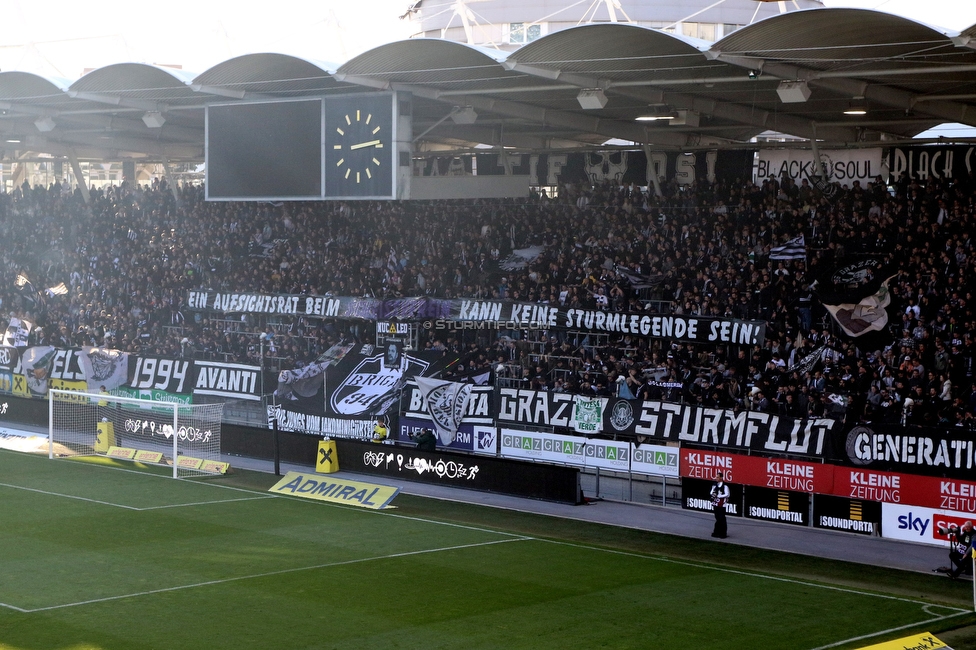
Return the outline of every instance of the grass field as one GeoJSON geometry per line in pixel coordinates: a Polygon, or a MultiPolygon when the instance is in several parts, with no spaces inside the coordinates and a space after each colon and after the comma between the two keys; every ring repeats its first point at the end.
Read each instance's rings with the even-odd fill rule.
{"type": "Polygon", "coordinates": [[[375,512],[267,494],[274,476],[242,472],[217,480],[175,480],[125,464],[65,461],[0,450],[0,647],[21,649],[138,648],[790,648],[858,647],[915,631],[948,629],[974,621],[969,583],[832,562],[400,495],[394,502],[398,509],[375,512]]]}

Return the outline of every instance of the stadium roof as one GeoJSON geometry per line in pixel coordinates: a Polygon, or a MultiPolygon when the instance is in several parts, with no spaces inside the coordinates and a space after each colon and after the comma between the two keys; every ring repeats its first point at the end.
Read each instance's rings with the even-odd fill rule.
{"type": "Polygon", "coordinates": [[[782,14],[747,26],[712,44],[648,28],[620,23],[591,24],[552,33],[508,54],[446,40],[414,39],[379,46],[339,66],[278,54],[250,54],[225,61],[198,75],[147,64],[125,63],[98,68],[72,83],[16,71],[0,71],[0,158],[9,161],[47,154],[96,160],[201,161],[204,155],[204,110],[207,104],[391,89],[413,93],[416,151],[459,151],[487,145],[536,151],[599,146],[611,139],[672,149],[736,146],[767,130],[849,146],[904,140],[946,121],[976,126],[976,25],[958,34],[881,12],[853,9],[818,9],[782,14]],[[478,114],[474,124],[458,124],[449,117],[460,107],[470,107],[478,114]],[[638,121],[653,114],[666,114],[670,120],[638,121]],[[844,114],[854,104],[867,111],[864,115],[844,114]],[[582,108],[580,94],[590,97],[590,108],[582,108]]]}

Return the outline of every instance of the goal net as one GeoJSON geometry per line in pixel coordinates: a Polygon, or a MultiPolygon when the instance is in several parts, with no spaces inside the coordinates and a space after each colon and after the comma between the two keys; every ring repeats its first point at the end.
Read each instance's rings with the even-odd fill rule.
{"type": "Polygon", "coordinates": [[[174,477],[216,474],[219,470],[215,464],[220,462],[220,433],[223,404],[209,404],[191,405],[150,401],[103,394],[96,394],[51,389],[49,393],[49,458],[88,455],[104,455],[162,465],[172,465],[174,477]]]}

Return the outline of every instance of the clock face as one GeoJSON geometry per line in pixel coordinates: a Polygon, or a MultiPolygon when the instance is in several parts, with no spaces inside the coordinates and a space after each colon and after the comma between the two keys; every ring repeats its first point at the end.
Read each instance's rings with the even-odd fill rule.
{"type": "Polygon", "coordinates": [[[390,94],[377,94],[327,98],[325,105],[326,137],[326,195],[333,198],[346,197],[393,197],[393,100],[390,94]]]}

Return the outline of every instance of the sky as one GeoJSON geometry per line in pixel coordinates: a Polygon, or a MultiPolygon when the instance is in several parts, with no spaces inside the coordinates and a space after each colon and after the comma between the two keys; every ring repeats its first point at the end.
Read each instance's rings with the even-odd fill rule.
{"type": "Polygon", "coordinates": [[[98,5],[101,10],[75,0],[3,0],[3,18],[0,22],[0,70],[21,70],[74,81],[87,70],[118,62],[138,62],[177,66],[198,73],[235,56],[261,52],[287,53],[327,63],[342,63],[369,48],[410,36],[409,21],[399,20],[411,0],[365,0],[340,2],[336,0],[279,0],[272,2],[247,2],[223,0],[168,0],[163,3],[124,3],[120,5],[98,5]]]}
{"type": "Polygon", "coordinates": [[[972,0],[821,0],[826,7],[845,7],[877,10],[903,16],[936,27],[941,27],[959,31],[976,24],[976,3],[972,0]]]}
{"type": "MultiPolygon", "coordinates": [[[[128,3],[93,7],[75,0],[3,0],[3,19],[0,23],[0,70],[21,70],[74,81],[89,69],[124,61],[174,65],[199,73],[220,62],[239,55],[260,52],[282,52],[329,63],[343,63],[359,53],[383,43],[409,37],[412,23],[398,18],[414,0],[278,0],[274,2],[249,3],[238,0],[168,0],[164,3],[128,3]]],[[[823,0],[825,5],[876,9],[901,15],[936,26],[958,31],[976,23],[976,0],[823,0]]]]}
{"type": "MultiPolygon", "coordinates": [[[[3,0],[3,18],[0,22],[0,70],[20,70],[72,82],[92,69],[119,62],[138,62],[174,66],[198,74],[218,63],[243,54],[270,52],[289,54],[336,66],[373,47],[409,37],[416,25],[399,17],[416,0],[278,0],[268,3],[249,3],[238,0],[169,0],[163,3],[132,3],[96,9],[75,0],[3,0]]],[[[976,24],[976,0],[822,0],[825,6],[873,9],[904,16],[940,28],[959,31],[976,24]]],[[[969,127],[946,125],[932,135],[957,136],[974,134],[969,127]]]]}

